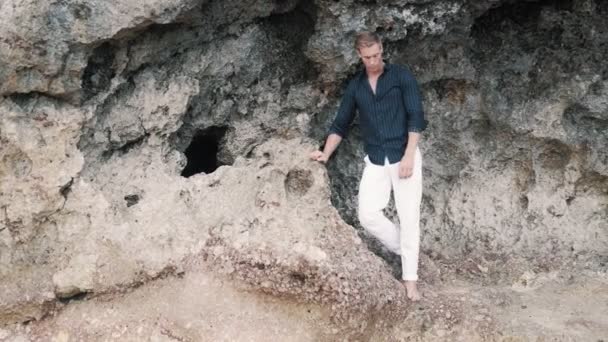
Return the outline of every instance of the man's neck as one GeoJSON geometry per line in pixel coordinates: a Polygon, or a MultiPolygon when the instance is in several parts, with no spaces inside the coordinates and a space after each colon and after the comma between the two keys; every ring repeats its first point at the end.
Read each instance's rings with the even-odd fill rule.
{"type": "Polygon", "coordinates": [[[366,71],[368,78],[376,78],[380,76],[384,71],[385,65],[385,64],[383,61],[381,68],[376,72],[372,72],[366,69],[366,71]]]}

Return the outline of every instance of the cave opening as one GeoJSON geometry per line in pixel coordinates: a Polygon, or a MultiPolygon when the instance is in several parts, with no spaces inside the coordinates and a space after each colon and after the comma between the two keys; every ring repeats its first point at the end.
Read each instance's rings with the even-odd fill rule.
{"type": "Polygon", "coordinates": [[[538,22],[543,8],[551,8],[557,11],[566,11],[571,12],[573,9],[573,0],[540,0],[538,1],[531,1],[509,2],[497,7],[492,8],[476,19],[472,32],[486,31],[488,30],[495,31],[504,29],[505,21],[509,21],[512,25],[533,29],[538,22]]]}
{"type": "Polygon", "coordinates": [[[305,52],[307,43],[314,32],[317,12],[314,2],[300,1],[294,9],[288,12],[276,11],[268,17],[259,20],[259,22],[272,40],[274,45],[272,53],[270,67],[265,70],[263,77],[273,78],[279,78],[283,80],[285,84],[294,84],[317,79],[318,75],[313,62],[307,58],[305,52]]]}
{"type": "Polygon", "coordinates": [[[193,175],[200,173],[208,174],[213,172],[220,166],[226,165],[218,156],[220,149],[221,143],[228,128],[224,127],[213,126],[199,131],[195,133],[188,147],[186,148],[185,153],[187,159],[187,163],[181,174],[182,176],[187,178],[193,175]]]}
{"type": "Polygon", "coordinates": [[[93,50],[92,54],[89,59],[86,67],[82,75],[83,100],[85,101],[106,90],[110,87],[111,81],[116,74],[113,65],[118,48],[109,42],[105,42],[93,50]]]}

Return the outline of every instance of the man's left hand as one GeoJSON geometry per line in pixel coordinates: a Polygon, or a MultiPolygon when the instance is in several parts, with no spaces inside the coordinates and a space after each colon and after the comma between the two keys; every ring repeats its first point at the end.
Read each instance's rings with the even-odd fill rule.
{"type": "Polygon", "coordinates": [[[399,177],[402,178],[408,178],[412,176],[414,167],[414,154],[410,154],[406,153],[399,163],[399,177]]]}

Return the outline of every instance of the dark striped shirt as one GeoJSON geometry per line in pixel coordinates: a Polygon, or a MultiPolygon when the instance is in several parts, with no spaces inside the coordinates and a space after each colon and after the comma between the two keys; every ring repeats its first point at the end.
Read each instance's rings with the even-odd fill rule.
{"type": "Polygon", "coordinates": [[[383,165],[386,156],[391,164],[400,161],[404,154],[408,138],[408,132],[421,132],[426,129],[427,122],[424,118],[421,97],[417,82],[412,73],[404,67],[398,65],[385,63],[383,72],[377,82],[375,95],[368,80],[365,69],[356,74],[347,87],[337,114],[329,133],[334,133],[346,138],[349,127],[355,116],[355,112],[359,111],[359,121],[364,143],[364,148],[371,162],[377,165],[383,165]]]}

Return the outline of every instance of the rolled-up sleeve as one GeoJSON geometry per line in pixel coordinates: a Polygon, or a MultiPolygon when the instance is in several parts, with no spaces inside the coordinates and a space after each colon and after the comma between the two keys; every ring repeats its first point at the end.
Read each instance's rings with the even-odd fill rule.
{"type": "Polygon", "coordinates": [[[340,106],[336,116],[329,130],[329,134],[335,133],[343,138],[347,136],[349,129],[350,125],[355,117],[356,106],[355,95],[355,89],[356,85],[355,80],[351,81],[344,94],[342,98],[340,106]]]}
{"type": "Polygon", "coordinates": [[[421,94],[416,79],[410,71],[404,68],[400,79],[401,83],[402,93],[405,110],[407,114],[407,125],[408,132],[421,132],[425,130],[427,126],[427,120],[425,120],[421,94]]]}

